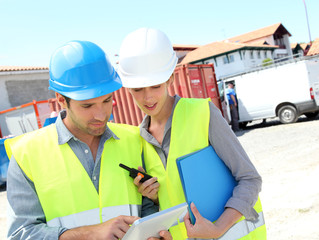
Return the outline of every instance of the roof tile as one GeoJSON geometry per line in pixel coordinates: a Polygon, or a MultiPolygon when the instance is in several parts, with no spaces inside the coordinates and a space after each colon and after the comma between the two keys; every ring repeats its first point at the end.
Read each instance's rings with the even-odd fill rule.
{"type": "Polygon", "coordinates": [[[181,62],[181,64],[191,63],[192,62],[211,57],[225,53],[243,48],[255,47],[258,48],[277,48],[277,46],[267,45],[246,44],[234,43],[224,41],[222,42],[214,42],[203,46],[196,49],[196,50],[189,52],[181,62]]]}
{"type": "Polygon", "coordinates": [[[42,67],[26,66],[0,66],[0,72],[18,71],[23,71],[40,70],[49,70],[49,68],[47,67],[42,67]]]}
{"type": "Polygon", "coordinates": [[[270,26],[259,29],[251,32],[240,35],[235,37],[229,38],[229,41],[234,42],[240,42],[245,43],[254,41],[267,36],[273,35],[280,27],[289,34],[290,37],[292,35],[283,27],[281,23],[277,23],[270,26]]]}
{"type": "Polygon", "coordinates": [[[308,50],[307,56],[315,55],[319,54],[319,38],[318,38],[314,40],[311,46],[309,52],[308,50]]]}
{"type": "Polygon", "coordinates": [[[175,51],[178,50],[182,50],[186,49],[188,50],[192,50],[196,49],[202,45],[185,45],[179,44],[175,44],[174,43],[173,48],[175,51]]]}

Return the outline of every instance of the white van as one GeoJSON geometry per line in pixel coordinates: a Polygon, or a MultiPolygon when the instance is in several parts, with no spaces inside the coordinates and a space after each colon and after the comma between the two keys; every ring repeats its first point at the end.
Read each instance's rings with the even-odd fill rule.
{"type": "MultiPolygon", "coordinates": [[[[243,127],[249,122],[254,120],[278,117],[282,123],[291,123],[296,122],[299,116],[303,114],[310,118],[315,117],[319,114],[319,56],[309,57],[301,59],[291,60],[262,68],[262,69],[235,75],[222,79],[224,90],[227,86],[227,83],[232,82],[234,83],[238,101],[239,121],[243,127]]],[[[228,102],[224,92],[224,101],[228,102]]],[[[228,109],[228,117],[230,116],[228,109]]]]}

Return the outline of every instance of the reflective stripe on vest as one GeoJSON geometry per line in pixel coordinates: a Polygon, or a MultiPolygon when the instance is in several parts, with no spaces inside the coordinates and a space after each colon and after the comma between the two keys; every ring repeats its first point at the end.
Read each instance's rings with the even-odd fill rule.
{"type": "MultiPolygon", "coordinates": [[[[263,212],[259,212],[261,213],[258,213],[258,217],[255,221],[244,219],[241,221],[234,224],[224,235],[219,238],[215,239],[218,240],[235,240],[240,239],[246,236],[251,232],[264,225],[265,224],[263,212]]],[[[264,238],[257,238],[258,240],[262,239],[266,239],[264,235],[264,238]]],[[[172,225],[175,226],[178,224],[177,222],[172,225]]],[[[180,218],[180,222],[183,222],[182,218],[181,220],[180,218]]]]}
{"type": "MultiPolygon", "coordinates": [[[[56,128],[54,124],[26,134],[17,141],[12,147],[12,152],[19,165],[24,172],[33,182],[47,221],[58,218],[92,210],[93,209],[101,209],[99,216],[99,221],[102,222],[104,218],[102,212],[102,208],[125,205],[129,208],[130,205],[142,205],[142,198],[127,171],[123,170],[119,167],[119,162],[134,168],[142,165],[141,158],[141,143],[138,128],[130,126],[107,123],[110,128],[120,140],[111,138],[105,142],[101,160],[99,194],[96,190],[90,178],[81,163],[67,143],[66,144],[58,145],[56,128]]],[[[97,221],[92,219],[92,223],[97,221]]]]}
{"type": "MultiPolygon", "coordinates": [[[[160,158],[152,145],[143,140],[144,153],[147,172],[153,176],[157,176],[158,180],[161,185],[159,192],[159,200],[161,209],[165,209],[186,201],[185,200],[176,165],[176,158],[187,154],[208,146],[208,138],[210,111],[208,101],[208,99],[187,99],[181,98],[174,109],[171,131],[171,138],[169,154],[167,160],[167,165],[166,172],[160,158]]],[[[186,231],[184,223],[180,223],[180,224],[169,229],[175,239],[187,239],[186,231]]],[[[263,220],[258,219],[258,223],[264,223],[260,198],[253,207],[263,220]]],[[[249,234],[247,239],[265,239],[266,235],[265,228],[260,234],[261,238],[249,237],[254,235],[249,234]]],[[[247,230],[246,223],[240,223],[241,221],[248,222],[243,216],[236,224],[240,222],[239,227],[245,227],[247,230]]],[[[246,232],[247,235],[250,231],[246,232]]]]}
{"type": "Polygon", "coordinates": [[[218,238],[218,240],[231,240],[240,239],[244,237],[250,233],[251,232],[255,230],[259,227],[263,226],[265,224],[263,212],[259,212],[261,213],[258,213],[258,217],[255,221],[247,220],[245,219],[241,221],[234,224],[222,237],[218,238]]]}
{"type": "MultiPolygon", "coordinates": [[[[81,226],[85,226],[100,223],[100,209],[96,208],[98,209],[93,209],[86,211],[66,216],[60,217],[51,220],[46,224],[50,227],[64,227],[69,229],[81,226]]],[[[138,216],[141,211],[141,205],[124,205],[120,206],[107,207],[102,209],[102,222],[104,222],[120,215],[138,216]]]]}

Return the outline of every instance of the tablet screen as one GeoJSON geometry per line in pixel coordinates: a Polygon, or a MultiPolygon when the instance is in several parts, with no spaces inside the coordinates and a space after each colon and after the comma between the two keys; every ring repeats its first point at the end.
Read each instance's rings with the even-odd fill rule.
{"type": "Polygon", "coordinates": [[[178,220],[181,215],[186,213],[187,209],[187,204],[186,202],[170,208],[169,208],[159,212],[155,213],[143,218],[139,219],[135,221],[122,239],[123,240],[130,240],[135,239],[142,240],[146,240],[150,237],[159,237],[159,232],[162,230],[167,230],[178,220]]]}

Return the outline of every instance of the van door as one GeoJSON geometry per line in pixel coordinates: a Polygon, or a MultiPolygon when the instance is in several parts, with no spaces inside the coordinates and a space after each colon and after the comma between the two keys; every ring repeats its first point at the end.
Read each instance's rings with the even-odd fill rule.
{"type": "Polygon", "coordinates": [[[313,96],[317,106],[319,106],[319,57],[315,57],[306,61],[307,68],[309,76],[309,83],[311,89],[312,87],[312,93],[311,93],[313,96]]]}
{"type": "Polygon", "coordinates": [[[225,93],[225,83],[222,81],[220,81],[216,84],[218,84],[218,89],[220,97],[221,104],[221,108],[223,112],[223,115],[229,125],[230,121],[230,111],[228,107],[228,102],[227,97],[225,93]]]}
{"type": "Polygon", "coordinates": [[[319,82],[315,82],[314,84],[313,82],[313,93],[315,101],[317,106],[319,106],[319,82]]]}

